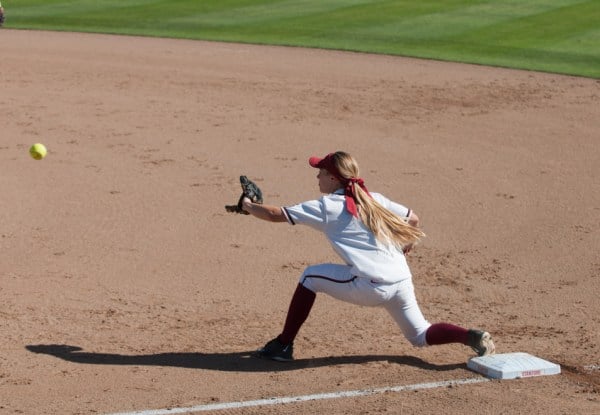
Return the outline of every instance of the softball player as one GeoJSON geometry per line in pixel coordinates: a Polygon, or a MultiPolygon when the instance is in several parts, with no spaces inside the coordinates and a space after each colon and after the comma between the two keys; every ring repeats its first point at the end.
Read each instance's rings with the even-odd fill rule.
{"type": "Polygon", "coordinates": [[[461,343],[470,347],[480,356],[494,353],[495,346],[489,333],[481,330],[470,330],[447,323],[430,324],[424,317],[416,300],[412,278],[405,256],[416,242],[424,235],[418,227],[419,220],[416,214],[405,206],[396,203],[377,193],[369,193],[359,175],[358,165],[353,157],[347,153],[339,151],[321,158],[311,157],[308,164],[319,169],[318,177],[319,191],[324,194],[321,198],[292,206],[284,207],[253,203],[247,198],[243,198],[243,209],[255,217],[272,222],[287,222],[292,225],[306,225],[324,233],[335,251],[345,264],[322,264],[310,266],[304,270],[291,301],[282,332],[257,352],[259,356],[279,361],[293,361],[293,341],[309,314],[317,294],[321,292],[340,300],[363,306],[382,306],[388,311],[410,343],[417,347],[453,343],[461,343]]]}

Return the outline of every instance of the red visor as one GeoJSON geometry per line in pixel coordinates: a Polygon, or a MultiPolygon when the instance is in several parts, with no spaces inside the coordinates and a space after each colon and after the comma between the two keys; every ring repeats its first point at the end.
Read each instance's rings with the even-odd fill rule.
{"type": "Polygon", "coordinates": [[[323,158],[318,157],[314,156],[309,158],[309,163],[312,167],[326,170],[342,183],[346,183],[347,179],[343,178],[335,165],[334,160],[334,153],[329,153],[323,158]]]}

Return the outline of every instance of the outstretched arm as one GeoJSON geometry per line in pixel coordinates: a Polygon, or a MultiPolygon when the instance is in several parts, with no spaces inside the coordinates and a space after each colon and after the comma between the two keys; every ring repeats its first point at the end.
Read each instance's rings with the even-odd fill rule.
{"type": "Polygon", "coordinates": [[[271,222],[288,222],[281,208],[277,206],[253,203],[249,198],[245,197],[242,203],[243,210],[260,219],[265,220],[271,222]]]}

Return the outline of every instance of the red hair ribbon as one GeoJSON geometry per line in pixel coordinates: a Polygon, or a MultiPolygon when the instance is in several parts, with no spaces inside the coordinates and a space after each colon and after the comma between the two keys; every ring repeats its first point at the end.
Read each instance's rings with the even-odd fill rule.
{"type": "Polygon", "coordinates": [[[358,215],[358,211],[356,201],[355,184],[358,184],[362,190],[366,192],[369,197],[372,197],[364,184],[364,180],[361,178],[351,178],[347,180],[345,187],[345,193],[346,207],[349,212],[352,216],[357,217],[358,215]]]}

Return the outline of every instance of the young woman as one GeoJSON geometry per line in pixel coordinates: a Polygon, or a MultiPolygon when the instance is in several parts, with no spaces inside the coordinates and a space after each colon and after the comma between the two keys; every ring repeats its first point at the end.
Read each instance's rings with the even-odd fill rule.
{"type": "Polygon", "coordinates": [[[363,306],[382,306],[389,312],[411,344],[418,347],[451,343],[459,343],[469,346],[480,356],[494,353],[495,347],[489,332],[469,329],[446,323],[430,324],[424,317],[416,300],[412,278],[405,256],[424,234],[419,228],[419,220],[416,214],[405,206],[396,203],[377,193],[369,193],[360,177],[357,162],[349,153],[338,151],[322,158],[311,157],[308,164],[319,169],[318,177],[319,191],[324,194],[320,199],[308,201],[294,206],[282,207],[253,203],[246,197],[243,201],[243,209],[255,217],[272,222],[287,222],[292,225],[303,224],[323,232],[344,263],[312,265],[305,269],[293,296],[282,332],[257,352],[259,356],[279,361],[293,361],[293,342],[302,325],[309,315],[317,293],[322,292],[340,300],[363,306]]]}

